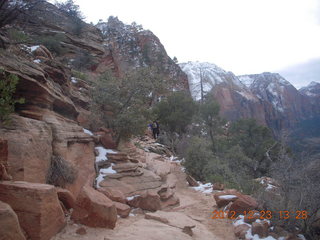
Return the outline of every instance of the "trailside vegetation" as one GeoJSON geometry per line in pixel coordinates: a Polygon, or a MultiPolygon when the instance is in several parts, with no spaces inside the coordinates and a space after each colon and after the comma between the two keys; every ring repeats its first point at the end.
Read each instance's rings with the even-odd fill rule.
{"type": "Polygon", "coordinates": [[[0,70],[0,123],[6,125],[10,123],[10,114],[14,113],[15,109],[15,106],[17,103],[22,104],[26,101],[22,98],[14,98],[14,94],[16,90],[16,84],[17,86],[19,80],[18,76],[14,75],[15,74],[8,73],[1,69],[0,70]]]}

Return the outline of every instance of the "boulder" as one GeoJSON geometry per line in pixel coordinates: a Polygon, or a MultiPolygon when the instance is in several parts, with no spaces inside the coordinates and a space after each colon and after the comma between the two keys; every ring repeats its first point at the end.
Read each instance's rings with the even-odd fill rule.
{"type": "Polygon", "coordinates": [[[166,207],[178,205],[180,203],[180,199],[175,195],[171,196],[170,198],[163,200],[161,200],[161,209],[165,209],[166,207]]]}
{"type": "Polygon", "coordinates": [[[247,231],[250,229],[249,225],[245,224],[241,224],[237,226],[236,226],[234,230],[235,234],[236,237],[240,239],[246,239],[245,234],[246,236],[247,231]]]}
{"type": "Polygon", "coordinates": [[[122,203],[126,203],[126,199],[124,194],[120,191],[112,188],[99,188],[98,191],[102,193],[106,196],[113,201],[122,203]]]}
{"type": "Polygon", "coordinates": [[[228,194],[224,192],[222,194],[221,192],[219,193],[214,194],[214,198],[218,207],[219,208],[223,207],[227,205],[231,202],[233,202],[238,199],[238,196],[237,196],[233,194],[228,194]]]}
{"type": "Polygon", "coordinates": [[[44,184],[40,184],[19,181],[15,182],[0,182],[0,200],[9,204],[17,214],[21,226],[30,239],[48,240],[57,233],[64,227],[66,222],[64,216],[64,214],[59,202],[56,191],[54,186],[44,184]]]}
{"type": "Polygon", "coordinates": [[[128,205],[136,208],[140,208],[144,210],[152,211],[156,211],[161,209],[161,204],[160,197],[157,193],[156,191],[148,190],[136,197],[127,201],[127,203],[128,205]]]}
{"type": "Polygon", "coordinates": [[[266,238],[268,236],[269,230],[268,232],[269,224],[267,221],[262,221],[260,222],[253,222],[252,225],[252,235],[259,234],[257,235],[261,238],[266,238]]]}
{"type": "Polygon", "coordinates": [[[84,186],[81,191],[79,195],[77,200],[76,205],[72,214],[71,217],[75,222],[92,227],[105,227],[113,229],[115,226],[117,219],[117,211],[115,206],[113,202],[103,194],[95,190],[89,186],[84,186]]]}
{"type": "Polygon", "coordinates": [[[119,179],[117,179],[105,178],[99,185],[104,188],[112,188],[118,190],[122,192],[127,196],[131,196],[135,194],[138,194],[143,191],[150,189],[156,189],[160,187],[162,185],[161,178],[155,174],[151,171],[147,170],[148,169],[139,168],[143,173],[142,175],[138,176],[125,176],[119,179]]]}
{"type": "Polygon", "coordinates": [[[16,214],[9,205],[5,203],[0,201],[0,239],[5,240],[26,240],[26,239],[21,230],[17,215],[16,214]]]}
{"type": "Polygon", "coordinates": [[[129,206],[126,204],[120,203],[118,202],[114,202],[115,206],[117,210],[117,213],[120,217],[125,218],[129,216],[131,210],[130,206],[129,206]]]}
{"type": "Polygon", "coordinates": [[[158,193],[160,197],[161,200],[166,200],[170,198],[174,195],[174,190],[170,188],[164,188],[160,190],[159,189],[158,193]]]}
{"type": "Polygon", "coordinates": [[[242,215],[244,214],[244,211],[249,212],[247,211],[254,210],[258,207],[258,205],[257,201],[253,198],[247,195],[242,195],[235,201],[234,201],[229,210],[229,217],[233,215],[234,211],[235,212],[235,216],[242,215]]]}
{"type": "Polygon", "coordinates": [[[194,187],[200,186],[199,185],[198,183],[192,176],[188,175],[187,175],[186,179],[189,185],[189,186],[194,187]]]}
{"type": "Polygon", "coordinates": [[[100,136],[100,141],[103,146],[107,149],[116,149],[117,147],[116,141],[114,139],[111,132],[103,132],[105,133],[100,136]]]}
{"type": "Polygon", "coordinates": [[[74,196],[71,192],[66,189],[61,188],[57,187],[56,189],[59,200],[63,203],[64,207],[68,210],[72,208],[74,208],[75,204],[75,200],[74,196]]]}

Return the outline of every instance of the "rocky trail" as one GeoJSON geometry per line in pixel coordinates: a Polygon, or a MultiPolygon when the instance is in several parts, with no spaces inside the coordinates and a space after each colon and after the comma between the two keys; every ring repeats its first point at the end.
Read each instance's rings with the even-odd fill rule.
{"type": "MultiPolygon", "coordinates": [[[[188,186],[185,174],[179,162],[175,161],[171,161],[163,155],[147,152],[147,169],[152,169],[161,176],[167,174],[167,178],[173,179],[175,195],[179,200],[180,203],[169,206],[157,211],[153,212],[136,208],[133,209],[128,217],[124,218],[118,218],[116,226],[113,230],[104,228],[93,228],[78,224],[69,219],[66,227],[57,235],[52,240],[71,240],[76,239],[89,240],[110,240],[115,239],[120,240],[143,239],[147,240],[176,239],[216,239],[231,240],[235,239],[233,228],[231,220],[223,219],[211,219],[211,212],[216,209],[215,201],[211,194],[205,194],[194,189],[188,186]],[[161,159],[168,159],[163,163],[161,159]]],[[[149,139],[142,144],[145,150],[158,146],[160,151],[167,150],[161,146],[156,144],[149,139]]],[[[127,148],[133,153],[133,145],[127,148]]],[[[143,157],[134,153],[135,157],[143,157]]]]}

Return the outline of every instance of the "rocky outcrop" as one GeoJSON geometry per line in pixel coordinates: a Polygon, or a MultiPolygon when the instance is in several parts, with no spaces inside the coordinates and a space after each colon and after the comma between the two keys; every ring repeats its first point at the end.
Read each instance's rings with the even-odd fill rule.
{"type": "Polygon", "coordinates": [[[71,217],[75,222],[83,224],[88,226],[95,227],[105,227],[113,229],[115,226],[117,219],[117,211],[115,206],[113,202],[101,193],[88,186],[84,186],[82,189],[80,194],[77,199],[76,205],[73,212],[71,217]]]}
{"type": "Polygon", "coordinates": [[[21,230],[17,215],[16,214],[9,205],[5,203],[0,201],[0,227],[1,225],[0,232],[0,239],[5,240],[26,240],[26,239],[21,230]]]}
{"type": "Polygon", "coordinates": [[[17,215],[21,226],[30,239],[48,240],[62,229],[65,225],[65,221],[64,214],[59,202],[55,188],[51,185],[31,183],[19,181],[15,182],[9,182],[5,181],[0,183],[0,200],[10,205],[17,215]]]}
{"type": "Polygon", "coordinates": [[[232,72],[228,72],[211,63],[190,62],[186,63],[181,63],[180,66],[182,69],[188,76],[190,91],[194,99],[199,100],[201,99],[201,83],[202,81],[203,96],[211,91],[220,106],[220,114],[225,118],[233,121],[242,118],[254,118],[261,124],[266,124],[264,109],[260,99],[251,92],[232,72]]]}
{"type": "Polygon", "coordinates": [[[108,22],[100,22],[96,25],[101,31],[104,37],[105,44],[107,45],[110,50],[109,55],[98,65],[97,69],[105,69],[99,65],[111,64],[110,66],[117,70],[119,75],[138,67],[152,67],[156,69],[161,69],[161,71],[170,81],[167,87],[171,90],[174,88],[178,90],[184,90],[188,91],[188,83],[186,75],[181,70],[177,64],[169,57],[159,39],[149,30],[145,30],[140,26],[135,24],[129,25],[124,24],[116,17],[109,17],[108,22]]]}
{"type": "Polygon", "coordinates": [[[244,118],[254,118],[261,124],[266,125],[274,131],[275,135],[279,135],[280,131],[284,129],[292,129],[301,121],[312,118],[319,115],[320,108],[316,102],[317,90],[317,84],[311,84],[311,87],[302,89],[300,92],[286,80],[277,73],[267,73],[248,75],[236,76],[231,72],[226,71],[213,64],[208,63],[190,62],[180,64],[182,69],[188,76],[190,91],[194,99],[201,100],[201,82],[203,95],[208,93],[213,94],[220,106],[220,114],[225,118],[232,121],[244,118]]]}
{"type": "Polygon", "coordinates": [[[252,92],[263,101],[266,114],[266,122],[271,128],[277,130],[293,128],[296,124],[302,120],[310,118],[316,113],[312,110],[312,106],[308,98],[302,95],[297,89],[281,76],[276,73],[270,73],[266,72],[266,73],[250,75],[240,76],[240,80],[242,79],[251,80],[251,83],[249,87],[252,92]],[[270,109],[269,103],[273,107],[270,109]]]}

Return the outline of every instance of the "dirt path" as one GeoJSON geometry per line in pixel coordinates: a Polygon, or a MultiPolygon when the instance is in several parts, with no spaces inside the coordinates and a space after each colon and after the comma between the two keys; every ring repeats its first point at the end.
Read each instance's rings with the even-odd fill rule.
{"type": "Polygon", "coordinates": [[[190,239],[209,240],[236,240],[233,231],[233,227],[230,220],[224,219],[210,219],[211,212],[216,209],[214,200],[211,194],[204,194],[193,189],[187,186],[185,175],[180,166],[175,163],[171,163],[171,172],[177,177],[178,181],[176,187],[176,193],[180,200],[180,205],[172,208],[157,212],[161,213],[170,222],[166,224],[152,219],[145,219],[145,214],[141,211],[125,219],[119,218],[116,226],[114,230],[98,228],[91,228],[76,224],[69,220],[66,228],[51,240],[137,240],[171,240],[175,239],[180,240],[190,239]],[[178,223],[188,221],[197,226],[193,230],[193,235],[192,237],[183,232],[178,223]],[[75,231],[81,227],[85,228],[87,233],[84,235],[78,235],[75,231]]]}

